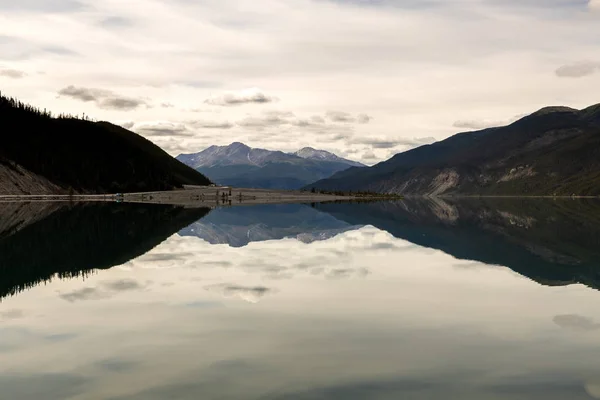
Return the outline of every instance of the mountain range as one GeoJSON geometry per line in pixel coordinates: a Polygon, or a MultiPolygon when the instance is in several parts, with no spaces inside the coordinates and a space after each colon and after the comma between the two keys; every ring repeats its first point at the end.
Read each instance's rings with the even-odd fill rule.
{"type": "Polygon", "coordinates": [[[398,154],[386,161],[368,168],[351,168],[304,187],[333,191],[369,191],[394,194],[439,196],[458,195],[600,195],[600,104],[581,110],[564,107],[546,107],[507,126],[457,134],[445,140],[398,154]]]}
{"type": "Polygon", "coordinates": [[[168,190],[181,187],[185,184],[204,185],[211,183],[206,177],[176,160],[150,141],[132,132],[107,122],[95,122],[67,116],[54,117],[49,113],[0,95],[0,194],[14,195],[31,194],[92,193],[134,192],[168,190]]]}
{"type": "Polygon", "coordinates": [[[344,159],[326,151],[306,147],[294,153],[287,153],[256,148],[252,148],[242,143],[236,142],[226,146],[212,146],[199,153],[187,154],[182,154],[177,157],[178,160],[202,173],[218,184],[237,187],[276,189],[298,189],[308,184],[327,177],[351,167],[360,168],[365,165],[353,161],[344,159]]]}

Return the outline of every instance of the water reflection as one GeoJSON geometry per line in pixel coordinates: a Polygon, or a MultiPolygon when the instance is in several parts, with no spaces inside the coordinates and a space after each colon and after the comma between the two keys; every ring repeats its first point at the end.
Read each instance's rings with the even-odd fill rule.
{"type": "Polygon", "coordinates": [[[209,209],[187,209],[169,206],[101,203],[83,204],[47,203],[3,203],[0,213],[0,297],[13,294],[48,280],[55,274],[62,278],[84,276],[94,269],[105,269],[122,264],[147,252],[179,230],[207,214],[209,209]]]}
{"type": "Polygon", "coordinates": [[[397,237],[425,247],[441,250],[459,259],[473,260],[489,264],[505,266],[544,285],[565,285],[575,283],[581,283],[600,290],[600,200],[580,200],[500,199],[467,199],[455,200],[447,199],[409,200],[394,202],[359,204],[319,204],[316,208],[350,224],[372,225],[397,237]]]}
{"type": "Polygon", "coordinates": [[[303,204],[286,204],[282,205],[262,205],[250,207],[240,207],[217,209],[207,216],[179,232],[181,236],[194,236],[202,239],[212,244],[222,244],[226,243],[234,247],[243,247],[251,242],[271,240],[293,237],[306,243],[318,240],[325,240],[349,230],[357,229],[361,226],[355,226],[303,204]]]}
{"type": "MultiPolygon", "coordinates": [[[[36,255],[2,254],[2,271],[17,277],[19,256],[45,281],[53,272],[106,268],[81,279],[55,279],[3,299],[0,308],[0,384],[5,398],[32,399],[302,399],[581,399],[600,398],[600,294],[581,284],[561,286],[578,280],[592,286],[598,246],[593,203],[537,203],[541,205],[478,202],[406,202],[396,203],[321,205],[272,208],[273,216],[252,220],[252,208],[213,210],[200,222],[228,233],[221,236],[187,236],[189,224],[206,211],[170,207],[144,208],[107,205],[101,217],[85,216],[93,208],[38,209],[33,219],[6,217],[0,225],[0,246],[9,253],[12,248],[40,249],[36,255]],[[60,237],[82,248],[70,262],[60,237]],[[57,249],[35,243],[52,231],[57,249]],[[331,231],[340,231],[324,240],[303,240],[304,234],[316,237],[331,231]],[[267,234],[242,236],[258,225],[267,234]],[[43,263],[45,254],[51,255],[58,263],[43,263]],[[129,241],[122,247],[112,241],[129,241]]],[[[36,282],[27,275],[11,282],[36,282]]]]}

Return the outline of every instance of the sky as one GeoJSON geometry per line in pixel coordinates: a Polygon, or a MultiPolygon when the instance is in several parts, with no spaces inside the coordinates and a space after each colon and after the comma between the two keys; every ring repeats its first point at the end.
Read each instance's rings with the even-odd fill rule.
{"type": "Polygon", "coordinates": [[[600,102],[600,0],[132,0],[0,0],[0,90],[5,94],[57,113],[65,112],[113,122],[147,137],[172,155],[198,152],[211,145],[226,145],[239,140],[253,147],[291,151],[307,146],[331,151],[348,158],[372,165],[400,152],[461,132],[506,124],[547,105],[563,105],[580,109],[600,102]]]}

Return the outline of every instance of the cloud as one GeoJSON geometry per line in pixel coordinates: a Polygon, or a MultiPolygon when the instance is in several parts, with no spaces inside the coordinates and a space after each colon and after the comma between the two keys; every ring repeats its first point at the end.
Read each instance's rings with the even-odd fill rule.
{"type": "Polygon", "coordinates": [[[378,159],[378,157],[371,151],[367,151],[369,152],[364,153],[362,157],[360,158],[364,161],[368,161],[378,159]]]}
{"type": "Polygon", "coordinates": [[[221,95],[209,98],[204,103],[217,106],[237,106],[247,104],[261,104],[272,103],[278,100],[274,97],[264,94],[259,88],[253,88],[235,92],[227,92],[221,95]]]}
{"type": "Polygon", "coordinates": [[[139,282],[132,279],[123,279],[119,280],[104,282],[102,285],[106,288],[112,291],[117,292],[137,290],[144,288],[146,286],[141,285],[139,282]]]}
{"type": "Polygon", "coordinates": [[[346,112],[336,111],[327,111],[326,115],[328,119],[334,122],[340,122],[349,123],[356,122],[356,118],[352,116],[352,115],[346,112]]]}
{"type": "Polygon", "coordinates": [[[461,129],[480,130],[505,125],[504,121],[500,121],[480,120],[475,119],[471,120],[458,120],[453,123],[453,127],[461,129]]]}
{"type": "Polygon", "coordinates": [[[366,114],[359,114],[357,117],[357,122],[360,124],[366,124],[370,122],[373,118],[370,116],[366,114]]]}
{"type": "Polygon", "coordinates": [[[237,121],[237,125],[246,128],[254,128],[261,129],[269,127],[278,126],[288,124],[292,124],[293,122],[292,118],[295,118],[295,116],[292,112],[284,111],[268,111],[257,117],[247,117],[241,120],[237,121]]]}
{"type": "Polygon", "coordinates": [[[358,139],[351,141],[351,144],[357,144],[368,145],[375,149],[389,149],[401,146],[417,147],[425,144],[429,144],[435,142],[435,138],[431,137],[424,137],[422,138],[417,138],[409,139],[405,138],[395,139],[376,139],[366,138],[358,139]]]}
{"type": "Polygon", "coordinates": [[[589,0],[588,7],[593,11],[600,11],[600,0],[589,0]]]}
{"type": "Polygon", "coordinates": [[[191,136],[193,135],[183,123],[175,123],[167,121],[156,121],[154,122],[147,122],[137,123],[133,126],[129,128],[136,132],[145,136],[152,136],[156,137],[159,136],[191,136]]]}
{"type": "Polygon", "coordinates": [[[107,297],[107,295],[99,291],[97,288],[88,287],[77,290],[68,293],[60,294],[59,297],[65,300],[70,302],[74,302],[88,300],[102,299],[107,297]]]}
{"type": "Polygon", "coordinates": [[[1,312],[0,313],[0,320],[4,319],[5,320],[9,320],[21,318],[24,316],[24,312],[22,310],[12,309],[14,310],[9,310],[1,312]]]}
{"type": "Polygon", "coordinates": [[[453,127],[461,129],[479,130],[497,127],[505,126],[510,124],[526,116],[525,114],[519,114],[507,120],[494,120],[480,119],[462,120],[458,120],[453,123],[453,127]]]}
{"type": "Polygon", "coordinates": [[[15,79],[19,79],[25,77],[26,75],[23,71],[12,69],[0,69],[0,76],[2,77],[6,77],[15,79]]]}
{"type": "Polygon", "coordinates": [[[187,121],[186,124],[188,124],[195,128],[210,129],[230,129],[234,127],[234,125],[227,121],[215,121],[197,120],[192,121],[187,121]]]}
{"type": "Polygon", "coordinates": [[[142,106],[150,107],[150,106],[146,101],[142,99],[123,96],[109,90],[91,88],[77,87],[71,85],[60,90],[58,95],[69,97],[84,102],[94,102],[99,108],[124,111],[134,110],[142,106]]]}
{"type": "Polygon", "coordinates": [[[109,281],[101,283],[98,287],[88,287],[66,293],[59,294],[59,297],[69,302],[73,302],[89,300],[96,300],[109,298],[114,295],[120,292],[139,290],[147,287],[134,280],[130,279],[123,279],[121,280],[109,281]]]}
{"type": "Polygon", "coordinates": [[[116,124],[126,129],[130,130],[135,126],[135,122],[131,121],[128,121],[119,123],[116,124]]]}
{"type": "Polygon", "coordinates": [[[226,297],[236,297],[248,302],[253,303],[259,302],[262,298],[268,294],[273,293],[272,289],[261,286],[250,287],[226,284],[219,284],[205,287],[206,290],[213,292],[219,293],[226,297]]]}
{"type": "Polygon", "coordinates": [[[562,328],[569,329],[587,331],[592,331],[600,329],[600,324],[596,323],[592,320],[588,318],[579,315],[573,314],[569,314],[567,315],[558,315],[553,318],[553,322],[562,328]]]}
{"type": "Polygon", "coordinates": [[[111,17],[107,17],[100,21],[100,26],[107,28],[120,28],[127,27],[133,25],[132,21],[126,18],[121,17],[117,16],[109,16],[111,17]]]}
{"type": "Polygon", "coordinates": [[[600,72],[600,62],[586,61],[572,64],[564,65],[558,68],[555,73],[558,77],[565,78],[579,78],[595,74],[595,73],[600,72]]]}
{"type": "Polygon", "coordinates": [[[174,105],[172,103],[164,102],[162,104],[161,102],[161,107],[164,108],[174,108],[174,105]]]}

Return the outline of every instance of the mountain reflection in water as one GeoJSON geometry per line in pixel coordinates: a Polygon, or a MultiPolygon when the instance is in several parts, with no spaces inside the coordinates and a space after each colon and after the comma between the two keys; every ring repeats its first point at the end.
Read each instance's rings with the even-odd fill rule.
{"type": "Polygon", "coordinates": [[[196,237],[212,244],[227,244],[233,247],[243,247],[252,242],[293,238],[305,243],[332,238],[339,234],[370,225],[417,245],[442,251],[457,258],[504,266],[544,285],[562,285],[581,283],[596,289],[600,289],[600,201],[593,200],[477,199],[409,199],[395,202],[372,202],[275,205],[225,208],[213,210],[154,205],[98,203],[69,205],[50,203],[5,203],[0,216],[0,296],[4,297],[49,279],[56,274],[60,277],[75,277],[96,269],[104,269],[123,264],[144,254],[175,233],[185,237],[196,237]]]}
{"type": "Polygon", "coordinates": [[[600,297],[597,274],[600,257],[598,202],[578,200],[408,200],[396,202],[327,204],[195,209],[160,205],[19,203],[0,206],[0,374],[1,398],[26,400],[269,399],[351,399],[579,400],[600,398],[600,297]]]}

